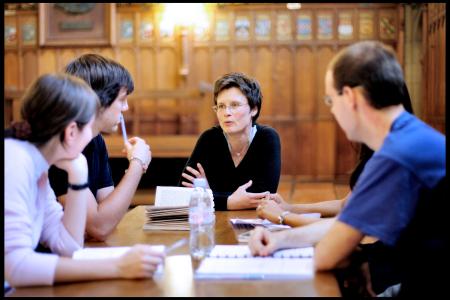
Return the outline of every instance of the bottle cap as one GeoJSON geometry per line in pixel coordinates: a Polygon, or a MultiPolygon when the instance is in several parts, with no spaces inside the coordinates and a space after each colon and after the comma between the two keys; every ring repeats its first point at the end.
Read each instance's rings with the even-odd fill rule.
{"type": "Polygon", "coordinates": [[[196,187],[200,187],[205,189],[209,187],[208,186],[206,178],[195,178],[193,182],[195,188],[196,187]]]}

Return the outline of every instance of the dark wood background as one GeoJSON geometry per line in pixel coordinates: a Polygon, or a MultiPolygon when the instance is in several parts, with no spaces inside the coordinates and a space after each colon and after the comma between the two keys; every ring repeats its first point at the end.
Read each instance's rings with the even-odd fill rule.
{"type": "MultiPolygon", "coordinates": [[[[109,47],[39,47],[37,42],[23,39],[23,31],[35,26],[37,35],[39,25],[37,7],[13,10],[5,14],[5,25],[16,27],[16,40],[5,42],[4,64],[5,112],[5,127],[13,119],[19,118],[17,97],[38,75],[49,72],[61,71],[70,60],[84,53],[94,52],[117,60],[129,70],[135,80],[135,93],[129,97],[130,111],[125,114],[130,133],[148,137],[162,136],[169,141],[173,136],[185,135],[183,150],[173,152],[164,148],[161,156],[168,157],[187,156],[200,132],[215,123],[215,116],[210,108],[212,104],[212,96],[207,87],[218,77],[226,72],[239,71],[254,77],[261,83],[264,98],[259,123],[271,125],[280,133],[282,145],[282,173],[300,181],[346,181],[355,161],[355,152],[322,100],[324,93],[323,79],[326,66],[335,53],[345,46],[361,39],[361,21],[364,14],[372,14],[373,39],[380,40],[394,47],[402,64],[404,49],[404,6],[395,3],[372,4],[319,4],[305,3],[300,10],[288,10],[284,4],[251,4],[211,6],[209,36],[204,40],[196,40],[193,28],[183,37],[180,30],[176,29],[172,38],[162,38],[157,24],[161,15],[160,6],[135,4],[117,5],[115,19],[116,45],[109,47]],[[306,13],[311,16],[312,36],[310,40],[297,40],[296,20],[299,13],[306,13]],[[256,38],[254,29],[256,20],[262,15],[270,16],[271,36],[263,41],[256,38]],[[318,39],[318,16],[322,14],[331,14],[332,34],[330,39],[318,39]],[[246,16],[250,22],[249,40],[240,40],[235,35],[235,19],[246,16]],[[349,39],[340,38],[338,27],[341,14],[349,14],[353,30],[353,37],[349,39]],[[214,27],[218,19],[229,21],[229,39],[225,41],[216,40],[214,27]],[[277,31],[277,22],[281,15],[286,16],[291,24],[291,34],[281,40],[277,31]],[[386,15],[390,20],[393,32],[390,38],[382,33],[381,24],[386,15]],[[152,24],[154,29],[149,38],[142,38],[140,28],[144,22],[152,24]],[[123,37],[122,30],[123,23],[131,24],[134,33],[128,37],[123,37]],[[188,62],[188,72],[185,76],[180,73],[183,62],[188,62]]],[[[444,133],[445,126],[445,4],[428,4],[423,6],[423,96],[421,100],[424,110],[424,119],[444,133]]],[[[108,137],[110,143],[114,143],[114,137],[108,137]]],[[[161,145],[171,145],[164,139],[161,145]]]]}

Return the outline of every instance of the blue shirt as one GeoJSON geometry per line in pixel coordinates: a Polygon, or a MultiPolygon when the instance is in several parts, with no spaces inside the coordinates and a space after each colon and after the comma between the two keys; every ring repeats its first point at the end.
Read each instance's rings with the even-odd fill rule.
{"type": "Polygon", "coordinates": [[[414,217],[421,193],[425,190],[432,190],[446,175],[445,163],[445,137],[439,132],[407,112],[403,112],[392,124],[390,133],[386,137],[381,147],[367,163],[347,203],[338,219],[347,224],[368,235],[376,237],[387,245],[394,246],[414,217]]]}

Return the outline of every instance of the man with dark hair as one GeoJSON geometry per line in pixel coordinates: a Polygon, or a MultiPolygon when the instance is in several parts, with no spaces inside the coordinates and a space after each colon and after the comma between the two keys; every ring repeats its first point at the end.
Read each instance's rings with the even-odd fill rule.
{"type": "MultiPolygon", "coordinates": [[[[440,133],[406,111],[401,102],[405,92],[403,74],[393,50],[378,42],[367,41],[354,44],[340,51],[330,63],[325,78],[326,102],[349,140],[366,144],[375,153],[366,164],[346,204],[326,235],[317,243],[314,257],[316,270],[330,270],[344,266],[364,236],[373,236],[386,246],[395,270],[399,270],[399,285],[395,286],[400,295],[431,295],[443,292],[444,280],[436,268],[448,261],[448,231],[442,224],[448,209],[448,200],[444,195],[446,186],[445,151],[445,137],[440,133]]],[[[251,238],[250,246],[254,254],[266,255],[281,247],[295,247],[299,244],[296,237],[300,232],[293,230],[284,234],[272,235],[259,229],[251,238]]]]}
{"type": "MultiPolygon", "coordinates": [[[[67,65],[65,72],[81,78],[86,81],[99,96],[101,107],[93,127],[95,136],[82,152],[87,157],[89,173],[89,193],[86,231],[89,237],[102,242],[110,234],[127,211],[142,176],[145,172],[151,160],[150,148],[145,141],[137,137],[130,138],[124,145],[130,165],[127,171],[115,189],[108,160],[108,155],[105,143],[101,133],[111,133],[117,131],[122,112],[128,109],[127,97],[134,89],[133,81],[128,71],[119,63],[96,54],[87,54],[79,57],[67,65]]],[[[49,172],[50,182],[60,202],[64,205],[67,189],[67,173],[53,166],[49,172]]]]}

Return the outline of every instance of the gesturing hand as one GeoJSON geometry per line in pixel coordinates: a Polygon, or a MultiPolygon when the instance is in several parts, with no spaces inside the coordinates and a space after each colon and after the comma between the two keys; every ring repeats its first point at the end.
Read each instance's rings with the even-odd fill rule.
{"type": "Polygon", "coordinates": [[[258,193],[251,193],[246,191],[252,184],[252,180],[251,180],[245,184],[240,186],[233,194],[228,197],[227,206],[228,210],[235,210],[252,208],[256,208],[260,204],[263,199],[269,195],[269,191],[258,193]]]}
{"type": "MultiPolygon", "coordinates": [[[[185,169],[190,172],[193,175],[188,175],[190,174],[182,172],[182,177],[186,178],[189,182],[185,181],[182,181],[182,185],[188,187],[193,187],[193,183],[195,178],[205,178],[206,180],[206,175],[204,170],[201,164],[197,162],[197,166],[198,170],[195,169],[189,166],[185,169]]],[[[209,188],[209,184],[207,181],[207,188],[209,188]]]]}

